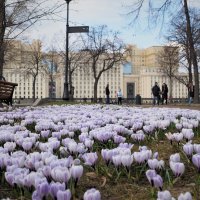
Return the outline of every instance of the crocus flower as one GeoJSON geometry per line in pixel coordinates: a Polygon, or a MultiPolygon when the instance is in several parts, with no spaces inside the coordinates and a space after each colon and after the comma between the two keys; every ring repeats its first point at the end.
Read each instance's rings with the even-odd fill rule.
{"type": "Polygon", "coordinates": [[[130,143],[120,143],[118,147],[124,148],[133,149],[131,148],[135,145],[134,144],[130,143]]]}
{"type": "Polygon", "coordinates": [[[93,166],[94,167],[97,161],[98,157],[96,152],[93,153],[93,152],[89,153],[85,153],[82,157],[85,162],[86,165],[93,166]]]}
{"type": "Polygon", "coordinates": [[[153,183],[154,187],[158,188],[158,189],[162,190],[163,184],[163,180],[161,176],[157,174],[154,178],[153,176],[153,183]]]}
{"type": "Polygon", "coordinates": [[[88,190],[84,193],[83,200],[101,200],[101,196],[99,191],[93,188],[88,190]]]}
{"type": "Polygon", "coordinates": [[[157,198],[157,200],[175,200],[171,195],[171,193],[167,190],[163,191],[158,191],[157,198]]]}
{"type": "Polygon", "coordinates": [[[153,186],[160,189],[161,190],[162,190],[163,182],[163,180],[161,176],[157,174],[155,170],[147,170],[146,172],[146,176],[149,181],[151,184],[153,186]]]}
{"type": "Polygon", "coordinates": [[[81,165],[72,165],[72,167],[70,169],[71,175],[74,180],[77,181],[79,180],[83,173],[83,166],[81,165]]]}
{"type": "Polygon", "coordinates": [[[42,200],[42,198],[37,190],[35,190],[32,195],[32,200],[42,200]]]}
{"type": "Polygon", "coordinates": [[[117,155],[112,156],[112,161],[115,166],[115,167],[119,167],[122,163],[121,158],[123,157],[119,154],[117,155]]]}
{"type": "Polygon", "coordinates": [[[183,134],[181,133],[174,133],[173,136],[175,141],[179,144],[180,142],[183,138],[183,134]]]}
{"type": "Polygon", "coordinates": [[[177,177],[181,176],[184,172],[185,171],[185,167],[183,163],[177,162],[175,162],[171,161],[170,163],[170,167],[174,175],[177,177]]]}
{"type": "Polygon", "coordinates": [[[183,150],[187,156],[191,156],[193,153],[193,144],[188,143],[183,146],[183,150]]]}
{"type": "Polygon", "coordinates": [[[88,138],[84,140],[84,144],[87,148],[91,149],[93,145],[94,141],[95,140],[91,140],[88,138]]]}
{"type": "Polygon", "coordinates": [[[199,172],[200,172],[200,154],[196,154],[192,156],[192,160],[193,164],[197,167],[199,172]]]}
{"type": "Polygon", "coordinates": [[[122,136],[117,135],[115,136],[114,137],[114,143],[119,144],[125,142],[126,138],[122,136]]]}
{"type": "Polygon", "coordinates": [[[40,196],[43,197],[47,196],[49,192],[50,187],[47,181],[45,181],[41,183],[37,186],[37,190],[40,196]]]}
{"type": "Polygon", "coordinates": [[[192,200],[192,196],[190,192],[187,192],[183,194],[182,192],[178,197],[178,200],[192,200]]]}
{"type": "Polygon", "coordinates": [[[10,172],[5,172],[5,178],[8,183],[12,186],[14,185],[14,174],[10,172]]]}
{"type": "Polygon", "coordinates": [[[173,139],[174,141],[174,136],[170,133],[172,132],[167,132],[169,133],[165,133],[165,134],[167,138],[170,142],[172,144],[173,139]]]}
{"type": "Polygon", "coordinates": [[[65,191],[60,190],[58,191],[56,196],[57,198],[57,200],[70,200],[71,198],[71,192],[68,188],[68,190],[63,190],[65,191]]]}
{"type": "Polygon", "coordinates": [[[112,154],[112,150],[106,149],[102,149],[101,151],[101,155],[102,157],[105,161],[107,165],[108,165],[112,158],[113,152],[112,154]]]}
{"type": "Polygon", "coordinates": [[[170,157],[170,161],[176,162],[180,162],[180,154],[178,153],[174,153],[176,154],[172,154],[170,157]]]}
{"type": "Polygon", "coordinates": [[[174,126],[176,126],[176,129],[181,130],[182,128],[182,124],[180,123],[178,123],[174,126]]]}
{"type": "Polygon", "coordinates": [[[155,170],[147,170],[146,172],[146,176],[148,180],[152,185],[153,187],[153,181],[152,183],[153,176],[154,178],[157,174],[155,170]]]}
{"type": "Polygon", "coordinates": [[[22,143],[22,146],[25,151],[29,151],[32,147],[33,145],[33,143],[29,141],[30,142],[26,141],[22,143]]]}
{"type": "Polygon", "coordinates": [[[54,181],[62,183],[67,183],[69,181],[70,177],[71,177],[70,172],[67,167],[64,167],[58,166],[54,168],[51,170],[51,177],[52,177],[54,181]]]}
{"type": "Polygon", "coordinates": [[[130,167],[133,162],[133,155],[122,155],[121,158],[121,162],[124,167],[130,168],[130,167]]]}
{"type": "Polygon", "coordinates": [[[56,197],[57,197],[57,192],[60,191],[65,191],[65,185],[63,182],[62,184],[58,182],[54,183],[56,182],[51,182],[50,185],[50,193],[53,198],[56,197]]]}
{"type": "Polygon", "coordinates": [[[143,133],[135,133],[137,134],[133,134],[132,133],[131,138],[137,141],[143,141],[145,138],[145,134],[143,133]]]}
{"type": "Polygon", "coordinates": [[[194,144],[194,150],[197,154],[200,153],[200,144],[194,144]]]}
{"type": "Polygon", "coordinates": [[[192,139],[193,139],[194,135],[194,133],[192,129],[182,129],[182,131],[184,138],[188,141],[192,139]]]}
{"type": "Polygon", "coordinates": [[[164,161],[162,160],[158,161],[157,159],[148,159],[148,164],[149,168],[154,169],[160,169],[164,168],[164,161]]]}
{"type": "Polygon", "coordinates": [[[4,144],[4,148],[8,150],[10,152],[12,152],[16,147],[16,143],[14,142],[7,142],[5,143],[4,144]]]}
{"type": "Polygon", "coordinates": [[[138,164],[140,164],[144,163],[146,159],[143,152],[135,152],[133,153],[134,159],[138,164]]]}
{"type": "Polygon", "coordinates": [[[43,130],[45,131],[41,131],[40,135],[41,133],[41,137],[46,138],[49,136],[50,132],[50,130],[43,130]]]}

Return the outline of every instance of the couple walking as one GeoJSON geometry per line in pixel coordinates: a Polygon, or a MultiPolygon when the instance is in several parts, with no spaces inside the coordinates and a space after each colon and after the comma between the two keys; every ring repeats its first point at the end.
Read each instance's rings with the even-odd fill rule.
{"type": "Polygon", "coordinates": [[[157,102],[157,105],[159,105],[160,99],[162,104],[164,103],[164,100],[167,105],[168,93],[168,87],[164,82],[162,85],[162,90],[160,90],[160,87],[159,87],[157,82],[155,82],[155,84],[152,88],[153,100],[153,104],[154,106],[157,102]],[[162,100],[161,98],[160,94],[161,96],[162,94],[162,100]]]}
{"type": "MultiPolygon", "coordinates": [[[[110,95],[109,84],[107,84],[106,89],[105,93],[106,91],[106,104],[109,104],[110,102],[110,95]]],[[[118,104],[121,105],[122,105],[122,97],[123,97],[121,89],[119,87],[118,93],[117,91],[118,104]]]]}

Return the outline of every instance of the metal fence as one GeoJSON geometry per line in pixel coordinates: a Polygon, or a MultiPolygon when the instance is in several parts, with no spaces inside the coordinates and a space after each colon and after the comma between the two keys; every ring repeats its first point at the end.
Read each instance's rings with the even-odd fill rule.
{"type": "MultiPolygon", "coordinates": [[[[136,98],[123,98],[122,100],[122,104],[128,104],[126,105],[134,104],[139,105],[144,104],[148,105],[153,104],[153,98],[141,98],[141,96],[138,100],[136,95],[136,98]]],[[[171,104],[184,104],[188,103],[188,99],[186,98],[171,98],[173,99],[168,99],[168,103],[171,104]]],[[[71,101],[79,103],[94,103],[94,99],[92,98],[74,98],[73,100],[69,100],[71,101]]],[[[14,99],[14,103],[21,104],[27,104],[31,102],[31,103],[33,102],[32,99],[14,99]]],[[[41,100],[42,103],[46,102],[59,101],[63,101],[63,99],[61,98],[45,98],[41,100]]],[[[104,104],[106,104],[106,98],[98,98],[97,101],[97,103],[104,104]]],[[[118,103],[117,98],[110,98],[110,104],[116,104],[118,103]]]]}

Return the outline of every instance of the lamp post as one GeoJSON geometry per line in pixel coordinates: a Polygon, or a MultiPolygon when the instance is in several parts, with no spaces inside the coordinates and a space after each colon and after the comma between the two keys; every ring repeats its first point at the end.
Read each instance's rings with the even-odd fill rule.
{"type": "Polygon", "coordinates": [[[67,4],[67,15],[66,30],[66,49],[65,64],[65,77],[64,88],[63,99],[65,100],[69,100],[69,87],[68,83],[69,63],[68,46],[69,40],[68,35],[69,37],[69,4],[71,0],[65,0],[67,4]]]}

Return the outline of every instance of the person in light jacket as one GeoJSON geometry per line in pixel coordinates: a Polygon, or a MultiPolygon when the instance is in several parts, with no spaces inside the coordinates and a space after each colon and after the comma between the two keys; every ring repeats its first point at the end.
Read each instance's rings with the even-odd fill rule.
{"type": "Polygon", "coordinates": [[[122,105],[122,97],[123,97],[120,87],[117,93],[118,103],[118,105],[122,105]]]}

